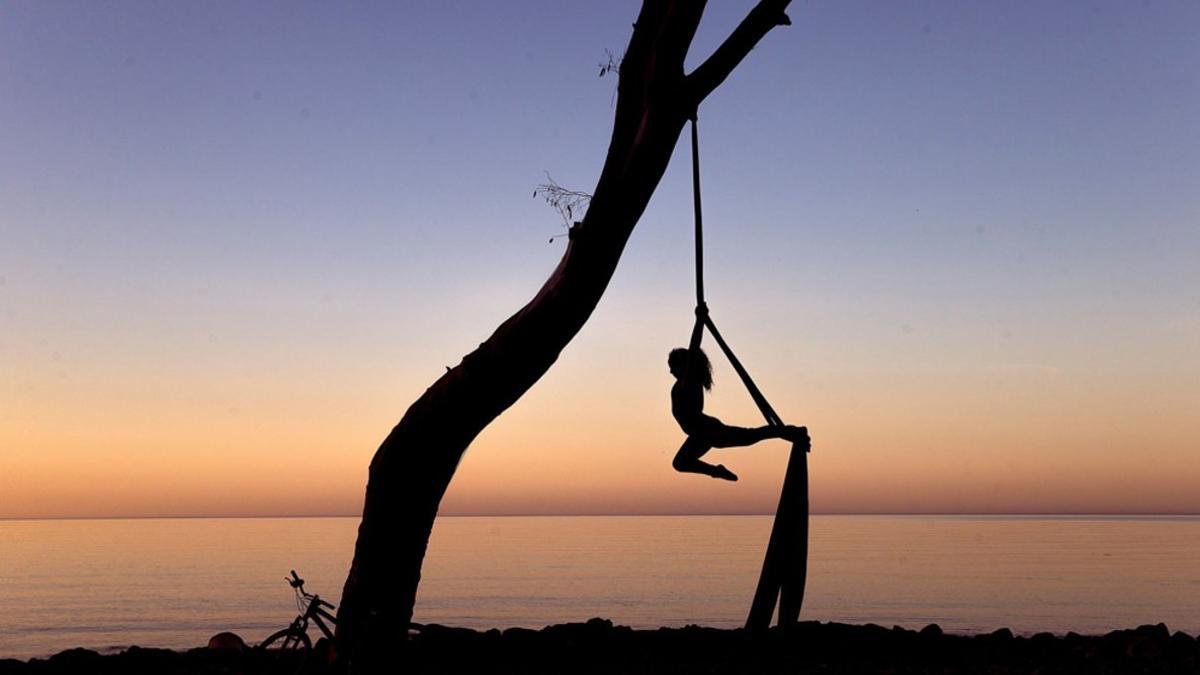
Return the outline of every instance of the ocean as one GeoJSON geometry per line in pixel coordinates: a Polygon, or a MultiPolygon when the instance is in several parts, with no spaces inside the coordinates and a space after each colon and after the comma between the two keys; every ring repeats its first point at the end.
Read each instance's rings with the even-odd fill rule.
{"type": "MultiPolygon", "coordinates": [[[[801,619],[918,627],[937,622],[948,632],[987,632],[1006,625],[1016,632],[1094,633],[1158,622],[1194,635],[1200,632],[1200,517],[813,516],[811,525],[809,583],[801,619]]],[[[130,645],[176,648],[202,647],[213,633],[231,629],[252,644],[289,623],[296,614],[293,595],[283,578],[296,568],[310,590],[337,604],[353,548],[357,518],[198,519],[0,521],[0,659],[42,656],[78,646],[109,652],[130,645]]],[[[742,625],[752,597],[771,524],[769,516],[530,516],[439,518],[428,551],[414,621],[476,628],[537,627],[598,616],[638,628],[695,624],[730,628],[742,625]]]]}

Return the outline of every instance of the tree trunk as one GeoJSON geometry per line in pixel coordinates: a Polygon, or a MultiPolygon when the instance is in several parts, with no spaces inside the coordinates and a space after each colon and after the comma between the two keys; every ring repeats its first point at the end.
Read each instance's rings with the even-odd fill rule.
{"type": "Polygon", "coordinates": [[[613,132],[604,166],[584,220],[572,226],[563,259],[533,299],[498,327],[485,342],[437,380],[408,410],[380,447],[372,461],[353,562],[346,581],[338,616],[338,652],[356,670],[375,670],[387,661],[384,649],[396,646],[407,635],[427,543],[440,502],[464,451],[481,430],[529,389],[549,368],[592,313],[612,277],[625,244],[666,169],[680,133],[700,102],[717,87],[772,27],[790,23],[784,12],[789,0],[762,0],[713,54],[690,75],[683,72],[684,59],[705,5],[699,0],[645,0],[619,69],[618,96],[613,132]]]}

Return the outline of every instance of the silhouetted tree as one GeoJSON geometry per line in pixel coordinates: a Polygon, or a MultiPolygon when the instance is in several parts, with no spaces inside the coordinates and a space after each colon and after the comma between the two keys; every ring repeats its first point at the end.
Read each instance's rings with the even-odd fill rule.
{"type": "Polygon", "coordinates": [[[339,654],[357,670],[378,663],[385,650],[404,640],[412,614],[424,554],[439,504],[465,450],[482,429],[523,395],[549,368],[594,310],[611,278],[626,242],[666,169],[683,126],[703,101],[774,26],[791,24],[784,11],[790,0],[761,0],[716,51],[689,75],[684,73],[684,60],[706,4],[701,0],[645,0],[620,65],[614,126],[604,166],[583,220],[572,225],[564,257],[533,299],[498,327],[485,342],[437,380],[406,412],[372,459],[353,562],[345,584],[338,616],[339,654]]]}

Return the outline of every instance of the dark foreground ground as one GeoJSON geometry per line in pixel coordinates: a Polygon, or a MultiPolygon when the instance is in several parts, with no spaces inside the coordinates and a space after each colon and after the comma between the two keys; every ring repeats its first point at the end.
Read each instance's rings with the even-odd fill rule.
{"type": "MultiPolygon", "coordinates": [[[[775,629],[764,635],[750,635],[742,631],[696,627],[637,631],[596,618],[584,624],[557,625],[540,630],[513,629],[483,632],[430,625],[397,650],[397,672],[426,673],[934,673],[1200,673],[1200,647],[1195,637],[1178,632],[1171,634],[1163,624],[1093,636],[1037,634],[1031,637],[1015,637],[1006,628],[981,636],[946,635],[934,624],[920,631],[884,627],[807,622],[787,631],[775,629]]],[[[78,649],[31,661],[0,660],[0,675],[140,673],[171,674],[296,673],[300,663],[277,664],[271,655],[255,649],[194,649],[187,652],[134,648],[111,656],[78,649]]],[[[327,672],[310,664],[302,673],[327,672]]]]}

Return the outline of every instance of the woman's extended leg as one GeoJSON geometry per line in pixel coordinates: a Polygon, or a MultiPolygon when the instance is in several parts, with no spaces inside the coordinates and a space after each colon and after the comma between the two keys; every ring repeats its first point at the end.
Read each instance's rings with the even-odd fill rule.
{"type": "Polygon", "coordinates": [[[705,432],[705,441],[713,447],[720,448],[741,447],[751,445],[767,439],[783,437],[785,427],[775,426],[763,426],[754,428],[736,427],[718,423],[710,426],[705,432]]]}
{"type": "Polygon", "coordinates": [[[766,439],[784,439],[794,442],[802,441],[807,439],[807,429],[803,427],[797,427],[789,425],[777,425],[749,428],[729,426],[713,418],[713,422],[704,430],[703,441],[716,448],[742,447],[751,445],[766,439]]]}
{"type": "Polygon", "coordinates": [[[672,463],[676,470],[682,472],[691,472],[727,480],[736,481],[738,477],[722,465],[713,465],[702,461],[699,459],[713,447],[695,437],[689,437],[682,445],[678,451],[672,463]]]}

